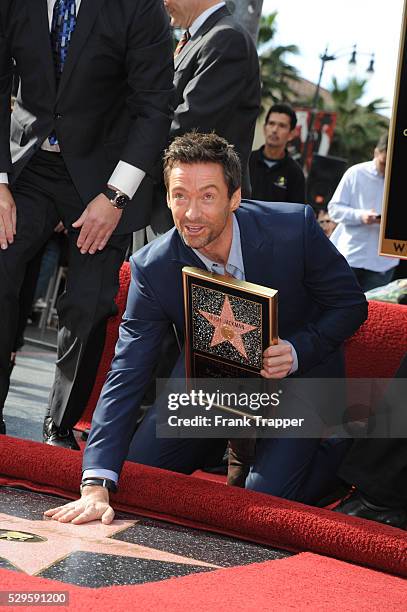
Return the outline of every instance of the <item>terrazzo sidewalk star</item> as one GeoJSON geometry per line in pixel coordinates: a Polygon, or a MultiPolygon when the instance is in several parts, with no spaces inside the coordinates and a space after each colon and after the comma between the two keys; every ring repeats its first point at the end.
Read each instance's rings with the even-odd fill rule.
{"type": "Polygon", "coordinates": [[[135,525],[138,521],[116,520],[112,525],[104,525],[99,522],[94,522],[81,525],[76,525],[49,520],[28,520],[0,513],[0,557],[5,559],[18,569],[30,575],[35,575],[75,552],[88,552],[174,563],[217,569],[219,566],[159,550],[109,538],[135,525]]]}

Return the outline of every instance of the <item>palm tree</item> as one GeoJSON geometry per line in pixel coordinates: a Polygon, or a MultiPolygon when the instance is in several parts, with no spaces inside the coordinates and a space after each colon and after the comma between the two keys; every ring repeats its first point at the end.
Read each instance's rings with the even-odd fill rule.
{"type": "Polygon", "coordinates": [[[365,106],[360,105],[360,100],[365,93],[367,81],[354,78],[349,79],[344,85],[340,85],[334,77],[330,91],[333,101],[333,109],[337,114],[337,120],[333,142],[330,150],[330,154],[346,158],[350,165],[363,161],[371,157],[375,144],[382,133],[388,128],[389,120],[378,112],[389,107],[383,98],[375,99],[365,106]]]}
{"type": "Polygon", "coordinates": [[[288,54],[298,54],[300,49],[295,45],[279,46],[272,46],[272,40],[275,35],[277,27],[276,21],[277,11],[261,17],[260,22],[258,41],[258,46],[262,85],[262,96],[263,104],[272,102],[285,101],[293,101],[295,98],[295,94],[290,85],[290,80],[297,81],[299,78],[297,69],[288,63],[284,57],[288,54]]]}

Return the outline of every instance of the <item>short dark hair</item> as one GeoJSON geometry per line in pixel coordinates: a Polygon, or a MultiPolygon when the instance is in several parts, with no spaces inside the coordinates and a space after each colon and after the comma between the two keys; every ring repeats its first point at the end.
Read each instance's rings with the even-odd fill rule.
{"type": "Polygon", "coordinates": [[[177,163],[189,164],[202,163],[216,163],[222,166],[226,183],[228,188],[229,199],[233,194],[241,185],[241,166],[238,154],[236,152],[233,145],[230,144],[223,138],[214,133],[204,134],[195,131],[176,137],[164,153],[163,161],[164,169],[164,180],[167,190],[169,182],[169,176],[172,169],[177,163]]]}
{"type": "Polygon", "coordinates": [[[295,112],[292,106],[286,103],[276,103],[269,109],[265,118],[265,124],[267,124],[269,117],[271,113],[280,113],[288,115],[290,119],[290,127],[292,131],[297,125],[297,117],[295,112]]]}
{"type": "Polygon", "coordinates": [[[387,151],[388,143],[388,133],[386,132],[381,135],[377,143],[376,148],[379,152],[387,151]]]}

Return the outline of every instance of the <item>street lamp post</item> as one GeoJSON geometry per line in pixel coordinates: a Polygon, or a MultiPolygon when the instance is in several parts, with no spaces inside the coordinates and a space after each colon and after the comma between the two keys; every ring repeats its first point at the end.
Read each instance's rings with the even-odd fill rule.
{"type": "MultiPolygon", "coordinates": [[[[311,115],[306,139],[303,150],[301,161],[302,166],[305,167],[310,142],[312,138],[312,132],[316,115],[322,78],[326,62],[333,61],[347,55],[347,53],[338,55],[338,52],[332,54],[328,54],[328,47],[326,47],[324,53],[320,56],[321,62],[321,66],[318,80],[312,102],[311,115]]],[[[350,65],[356,65],[357,48],[355,43],[352,48],[351,56],[349,62],[350,65]]],[[[374,53],[369,53],[370,60],[367,72],[370,74],[374,72],[374,53]]],[[[363,55],[368,55],[365,53],[360,53],[363,55]]]]}

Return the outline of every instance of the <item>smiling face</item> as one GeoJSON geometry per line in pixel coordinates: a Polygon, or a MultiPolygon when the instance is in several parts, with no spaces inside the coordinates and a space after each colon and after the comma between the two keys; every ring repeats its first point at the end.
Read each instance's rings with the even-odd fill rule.
{"type": "Polygon", "coordinates": [[[172,213],[175,225],[182,238],[187,245],[201,251],[206,255],[216,261],[226,263],[229,253],[233,232],[232,213],[239,207],[241,196],[240,189],[236,190],[230,198],[228,194],[228,188],[221,165],[213,162],[187,164],[179,162],[173,166],[168,177],[168,188],[167,201],[172,213]]]}

